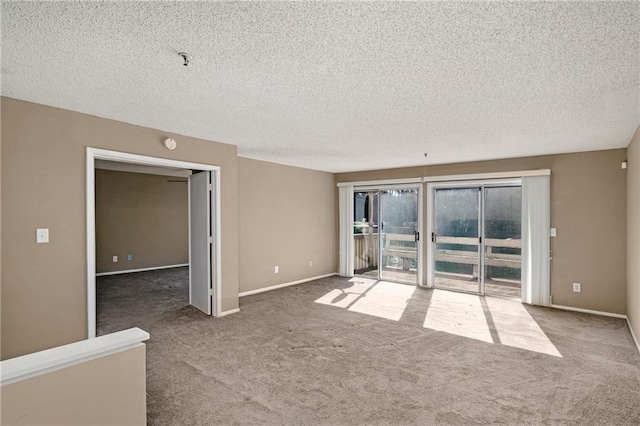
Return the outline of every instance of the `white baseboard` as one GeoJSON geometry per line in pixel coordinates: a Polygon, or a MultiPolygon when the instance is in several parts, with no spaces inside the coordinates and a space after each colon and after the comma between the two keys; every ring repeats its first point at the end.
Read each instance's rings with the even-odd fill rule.
{"type": "Polygon", "coordinates": [[[240,311],[239,307],[231,310],[221,312],[217,317],[219,318],[236,313],[240,311]]]}
{"type": "Polygon", "coordinates": [[[590,314],[618,318],[623,319],[627,319],[627,315],[605,312],[586,309],[553,304],[550,307],[552,308],[564,310],[590,314]]]}
{"type": "Polygon", "coordinates": [[[186,264],[181,264],[162,266],[143,268],[126,270],[96,273],[96,276],[104,276],[122,274],[140,272],[156,270],[168,269],[173,268],[189,266],[187,262],[186,264]]]}
{"type": "Polygon", "coordinates": [[[626,318],[627,320],[628,326],[632,337],[635,343],[637,349],[640,354],[640,343],[635,334],[628,317],[626,318]]]}
{"type": "Polygon", "coordinates": [[[251,295],[265,292],[277,289],[299,284],[319,279],[325,278],[336,275],[338,274],[335,272],[331,273],[313,277],[276,285],[271,286],[239,293],[239,297],[242,297],[251,295]]]}

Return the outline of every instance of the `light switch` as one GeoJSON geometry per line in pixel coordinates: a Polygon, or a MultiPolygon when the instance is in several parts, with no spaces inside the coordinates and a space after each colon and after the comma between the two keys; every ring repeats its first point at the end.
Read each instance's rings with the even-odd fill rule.
{"type": "Polygon", "coordinates": [[[556,228],[550,228],[550,237],[556,237],[557,235],[557,233],[556,228]]]}
{"type": "Polygon", "coordinates": [[[36,231],[36,242],[40,244],[41,243],[49,243],[49,229],[47,228],[38,228],[36,231]]]}

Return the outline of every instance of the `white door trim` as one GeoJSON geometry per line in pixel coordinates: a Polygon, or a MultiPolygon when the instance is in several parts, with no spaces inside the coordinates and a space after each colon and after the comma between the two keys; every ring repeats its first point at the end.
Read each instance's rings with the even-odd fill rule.
{"type": "Polygon", "coordinates": [[[396,179],[377,180],[361,181],[347,182],[343,182],[337,183],[337,187],[350,186],[358,187],[365,186],[369,186],[378,188],[382,185],[392,185],[399,186],[403,185],[408,184],[422,183],[422,178],[418,177],[414,178],[396,179]]]}
{"type": "Polygon", "coordinates": [[[466,174],[456,175],[434,176],[427,176],[423,177],[423,182],[444,182],[466,180],[466,181],[477,180],[518,178],[532,176],[546,176],[551,175],[551,169],[540,169],[538,170],[529,170],[519,171],[501,172],[466,174]]]}
{"type": "Polygon", "coordinates": [[[87,296],[87,332],[88,338],[94,338],[96,334],[96,257],[95,234],[95,160],[104,160],[141,165],[211,171],[215,176],[215,205],[211,207],[215,212],[215,219],[214,242],[216,247],[213,303],[213,315],[218,316],[222,315],[221,303],[222,299],[221,288],[221,228],[220,201],[220,167],[214,165],[188,162],[163,158],[153,157],[116,151],[87,147],[86,152],[86,210],[87,296]]]}

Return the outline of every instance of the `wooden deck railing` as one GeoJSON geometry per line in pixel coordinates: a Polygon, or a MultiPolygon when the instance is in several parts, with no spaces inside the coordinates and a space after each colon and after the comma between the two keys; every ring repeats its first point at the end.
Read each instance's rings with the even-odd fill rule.
{"type": "MultiPolygon", "coordinates": [[[[506,254],[493,252],[493,247],[504,248],[521,248],[521,239],[493,239],[487,238],[485,241],[485,266],[491,266],[513,268],[521,268],[521,254],[506,254]]],[[[437,261],[466,264],[478,264],[479,256],[478,251],[469,251],[446,249],[436,249],[435,257],[437,261]]],[[[436,243],[441,244],[470,245],[478,245],[478,238],[455,237],[443,236],[437,236],[436,243]]]]}
{"type": "Polygon", "coordinates": [[[354,234],[354,271],[362,270],[370,268],[377,268],[378,264],[379,244],[378,234],[354,234]]]}
{"type": "MultiPolygon", "coordinates": [[[[522,248],[521,239],[498,239],[486,238],[485,243],[485,266],[503,267],[519,269],[521,265],[521,254],[513,254],[495,253],[492,248],[522,248]]],[[[354,270],[360,270],[378,267],[379,241],[379,233],[365,234],[354,234],[354,270]]],[[[403,259],[403,269],[409,269],[412,260],[417,260],[417,247],[406,246],[405,242],[413,242],[415,238],[413,234],[399,234],[383,233],[384,242],[382,251],[383,261],[385,265],[388,257],[398,257],[403,259]]],[[[479,262],[479,255],[478,251],[447,249],[436,248],[435,261],[463,264],[475,265],[473,274],[477,274],[477,266],[479,262]]],[[[451,244],[463,246],[478,246],[478,238],[442,236],[437,236],[436,244],[451,244]]]]}
{"type": "Polygon", "coordinates": [[[415,242],[415,234],[405,234],[385,233],[384,235],[383,260],[383,265],[387,265],[388,259],[390,257],[398,257],[402,259],[402,268],[406,271],[411,268],[412,260],[417,260],[417,245],[415,242]],[[414,244],[405,244],[408,242],[414,244]]]}
{"type": "MultiPolygon", "coordinates": [[[[484,264],[486,268],[491,266],[517,269],[521,269],[521,254],[516,254],[493,253],[493,248],[521,248],[522,244],[521,239],[496,239],[486,238],[485,243],[484,264]]],[[[474,251],[445,249],[436,249],[435,256],[435,260],[439,262],[445,262],[461,264],[473,265],[472,276],[474,278],[478,276],[479,255],[478,250],[474,251]]],[[[443,236],[437,236],[436,244],[448,244],[478,246],[478,238],[455,237],[443,236]]],[[[488,269],[485,269],[485,274],[488,274],[488,269]]]]}
{"type": "MultiPolygon", "coordinates": [[[[354,234],[354,271],[378,267],[379,245],[379,234],[376,233],[366,234],[354,234]]],[[[408,241],[414,242],[415,238],[413,234],[399,234],[383,233],[384,245],[382,253],[383,259],[383,266],[387,266],[388,257],[398,257],[403,259],[403,269],[408,270],[410,267],[411,259],[417,259],[417,247],[407,247],[401,242],[408,241]]]]}

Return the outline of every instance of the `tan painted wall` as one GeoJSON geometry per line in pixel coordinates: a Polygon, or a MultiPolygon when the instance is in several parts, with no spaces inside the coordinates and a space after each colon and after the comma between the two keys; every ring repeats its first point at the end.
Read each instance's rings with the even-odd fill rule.
{"type": "Polygon", "coordinates": [[[1,425],[146,425],[146,376],[145,345],[134,348],[4,386],[0,388],[1,412],[1,425]]]}
{"type": "Polygon", "coordinates": [[[221,166],[222,276],[222,306],[224,311],[236,308],[238,304],[238,171],[236,147],[164,132],[64,110],[2,97],[1,113],[2,133],[2,258],[1,355],[4,359],[84,339],[87,335],[86,288],[86,226],[85,163],[87,146],[152,156],[221,166]],[[35,230],[39,227],[50,227],[50,244],[35,244],[35,230]],[[178,149],[169,152],[161,143],[168,135],[178,140],[178,149]]]}
{"type": "Polygon", "coordinates": [[[147,174],[102,170],[96,170],[96,269],[97,273],[189,263],[188,240],[188,187],[186,183],[167,182],[179,178],[147,174]],[[128,253],[133,255],[133,261],[126,260],[128,253]],[[114,263],[111,258],[118,255],[118,262],[114,263]]]}
{"type": "MultiPolygon", "coordinates": [[[[2,219],[2,214],[1,216],[2,208],[2,162],[1,160],[3,155],[2,150],[2,128],[1,123],[2,121],[0,117],[0,320],[1,322],[2,290],[2,261],[1,263],[2,255],[2,225],[1,227],[2,219]]],[[[0,101],[0,116],[1,118],[2,104],[0,101]]]]}
{"type": "Polygon", "coordinates": [[[640,125],[629,145],[627,155],[628,162],[627,179],[627,289],[627,314],[629,322],[637,339],[640,339],[640,125]]]}
{"type": "MultiPolygon", "coordinates": [[[[551,268],[551,292],[554,304],[621,314],[626,313],[626,218],[627,176],[620,163],[626,159],[626,149],[613,150],[476,162],[337,174],[336,182],[360,181],[382,179],[544,169],[551,169],[551,226],[557,228],[558,237],[550,239],[553,258],[551,268]],[[581,282],[582,293],[572,293],[572,282],[581,282]]],[[[430,213],[425,205],[425,220],[430,213]]]]}
{"type": "Polygon", "coordinates": [[[239,158],[240,230],[240,292],[248,291],[335,272],[336,225],[335,220],[335,186],[333,174],[248,159],[239,158]],[[279,274],[274,274],[274,268],[279,265],[279,274]]]}

